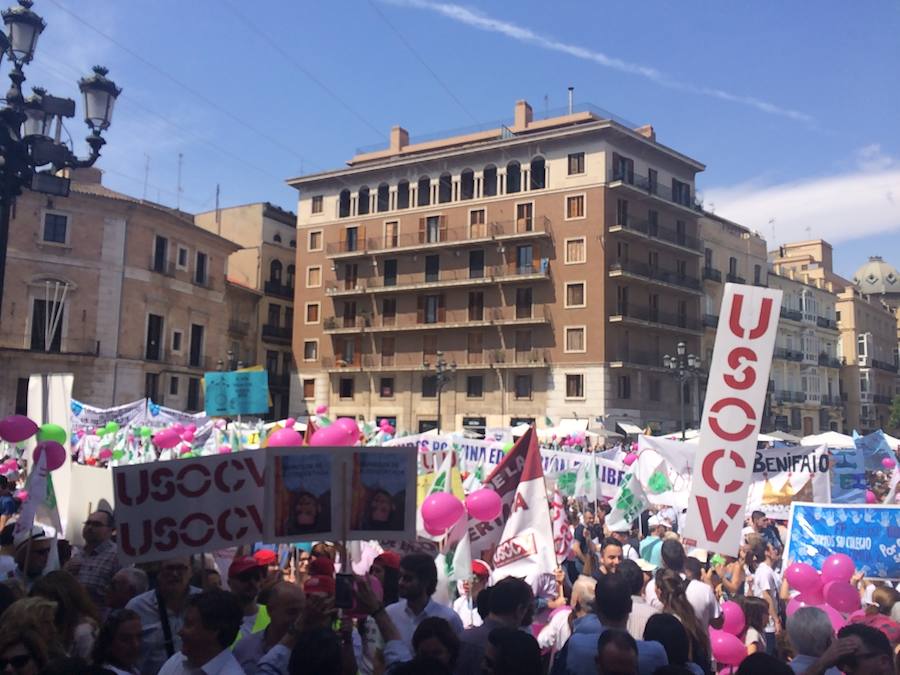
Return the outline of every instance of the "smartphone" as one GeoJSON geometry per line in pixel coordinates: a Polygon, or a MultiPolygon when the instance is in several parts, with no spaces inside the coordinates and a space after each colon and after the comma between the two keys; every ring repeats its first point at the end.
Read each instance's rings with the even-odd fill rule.
{"type": "Polygon", "coordinates": [[[342,609],[350,609],[354,603],[354,575],[350,574],[337,574],[335,578],[335,598],[334,607],[342,609]]]}

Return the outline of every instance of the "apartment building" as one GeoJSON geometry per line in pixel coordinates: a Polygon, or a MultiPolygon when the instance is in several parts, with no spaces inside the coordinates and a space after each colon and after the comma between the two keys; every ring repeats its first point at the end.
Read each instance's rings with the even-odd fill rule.
{"type": "MultiPolygon", "coordinates": [[[[893,309],[897,323],[897,343],[895,347],[893,360],[894,364],[900,364],[900,272],[880,256],[871,256],[867,262],[856,271],[853,278],[853,282],[863,295],[878,299],[893,309]]],[[[900,396],[900,376],[898,376],[895,386],[894,396],[900,396]]]]}
{"type": "Polygon", "coordinates": [[[266,201],[195,214],[195,222],[200,227],[228,239],[241,248],[229,256],[228,281],[237,288],[256,290],[259,296],[258,311],[251,314],[233,311],[229,325],[233,338],[247,338],[251,333],[257,337],[251,356],[242,363],[263,365],[268,372],[270,393],[272,404],[268,418],[284,419],[294,412],[290,400],[290,381],[295,369],[291,346],[294,318],[295,269],[297,248],[296,215],[266,201]]]}
{"type": "Polygon", "coordinates": [[[225,280],[227,258],[237,247],[227,240],[196,227],[188,214],[112,191],[102,185],[101,172],[95,168],[73,171],[70,196],[58,197],[26,192],[16,200],[11,222],[5,289],[0,326],[0,410],[26,410],[28,376],[39,373],[68,372],[75,374],[73,397],[95,406],[113,406],[146,396],[169,407],[195,411],[203,409],[202,378],[205,371],[214,370],[228,352],[227,317],[221,306],[229,300],[225,280]]]}
{"type": "MultiPolygon", "coordinates": [[[[677,423],[677,384],[662,363],[682,340],[691,353],[700,353],[700,262],[704,253],[698,235],[693,177],[704,165],[658,142],[651,126],[636,128],[594,108],[536,120],[527,102],[519,101],[509,126],[415,143],[402,127],[392,129],[389,147],[357,154],[341,169],[288,180],[298,191],[298,270],[294,346],[299,365],[293,396],[309,410],[327,404],[333,413],[390,419],[400,429],[416,431],[433,427],[474,429],[575,416],[604,418],[608,428],[621,420],[671,430],[677,423]]],[[[696,382],[688,391],[691,418],[698,419],[696,382]]]]}

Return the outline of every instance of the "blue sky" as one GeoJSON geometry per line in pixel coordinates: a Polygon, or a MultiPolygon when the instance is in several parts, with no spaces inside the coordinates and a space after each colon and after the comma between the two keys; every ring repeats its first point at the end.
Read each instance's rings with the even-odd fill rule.
{"type": "MultiPolygon", "coordinates": [[[[774,244],[820,235],[835,244],[837,272],[849,276],[870,254],[880,254],[900,267],[900,2],[845,3],[752,3],[688,2],[603,3],[485,2],[474,4],[417,0],[246,3],[235,0],[37,0],[34,8],[48,21],[27,85],[44,85],[55,95],[76,95],[75,80],[94,63],[104,63],[124,90],[101,164],[110,187],[141,197],[149,156],[148,198],[175,206],[179,153],[183,153],[181,207],[189,211],[212,209],[218,182],[223,206],[266,199],[294,209],[296,193],[282,182],[292,175],[341,166],[361,146],[384,143],[391,125],[403,124],[413,136],[511,118],[514,100],[527,98],[537,112],[566,105],[566,86],[574,85],[576,103],[592,103],[640,124],[653,123],[659,140],[706,163],[697,183],[708,207],[760,232],[774,244]]],[[[73,119],[67,126],[74,139],[82,139],[86,128],[73,119]]]]}

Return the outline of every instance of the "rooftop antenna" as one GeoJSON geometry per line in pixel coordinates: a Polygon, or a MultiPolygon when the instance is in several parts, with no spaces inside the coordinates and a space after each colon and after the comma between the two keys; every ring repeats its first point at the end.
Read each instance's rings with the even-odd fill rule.
{"type": "Polygon", "coordinates": [[[544,105],[545,111],[545,118],[549,118],[549,95],[545,94],[543,98],[544,105]]]}
{"type": "Polygon", "coordinates": [[[217,233],[221,234],[220,229],[221,222],[220,199],[220,184],[217,183],[216,187],[215,200],[215,220],[217,224],[217,233]]]}
{"type": "Polygon", "coordinates": [[[142,201],[147,201],[148,182],[149,178],[150,162],[150,158],[149,154],[145,153],[145,172],[144,181],[142,201]]]}
{"type": "Polygon", "coordinates": [[[180,211],[181,198],[182,192],[182,175],[183,153],[178,152],[178,157],[177,185],[176,202],[176,209],[180,211]]]}
{"type": "Polygon", "coordinates": [[[568,90],[568,113],[570,116],[573,112],[573,105],[574,87],[569,85],[568,90]]]}

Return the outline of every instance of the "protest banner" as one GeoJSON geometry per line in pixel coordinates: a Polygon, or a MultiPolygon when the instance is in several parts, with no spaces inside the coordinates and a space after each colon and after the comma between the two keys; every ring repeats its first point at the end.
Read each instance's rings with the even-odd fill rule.
{"type": "Polygon", "coordinates": [[[892,505],[829,505],[795,502],[791,506],[788,534],[784,557],[786,561],[808,563],[816,569],[821,569],[826,558],[834,553],[844,553],[852,558],[858,571],[864,572],[865,577],[896,580],[900,578],[900,509],[892,505]]]}
{"type": "Polygon", "coordinates": [[[87,466],[73,463],[69,467],[71,489],[67,509],[60,511],[63,528],[67,538],[73,545],[80,546],[84,544],[82,533],[82,524],[90,513],[102,507],[115,511],[115,501],[113,479],[113,473],[110,469],[87,466]]]}
{"type": "Polygon", "coordinates": [[[242,370],[225,372],[208,372],[204,374],[205,398],[205,408],[207,416],[232,416],[258,414],[267,412],[269,408],[268,391],[268,372],[264,370],[242,370]]]}
{"type": "Polygon", "coordinates": [[[264,489],[266,456],[264,452],[247,451],[239,453],[114,467],[113,471],[120,560],[127,563],[145,562],[198,553],[263,540],[264,489]]]}
{"type": "Polygon", "coordinates": [[[740,546],[744,515],[776,336],[782,294],[780,290],[728,283],[725,287],[720,313],[722,319],[718,328],[708,377],[706,397],[695,464],[697,468],[690,495],[684,534],[685,542],[709,550],[736,555],[740,546]]]}
{"type": "Polygon", "coordinates": [[[384,537],[395,539],[414,539],[416,535],[416,459],[414,451],[408,448],[348,448],[345,455],[349,457],[351,476],[351,498],[347,539],[380,539],[384,537]]]}
{"type": "Polygon", "coordinates": [[[264,529],[267,543],[284,542],[335,540],[340,538],[341,508],[343,504],[337,489],[336,477],[340,475],[336,468],[341,460],[340,455],[330,448],[289,448],[280,447],[268,449],[267,474],[270,486],[266,491],[266,525],[264,529]]]}
{"type": "Polygon", "coordinates": [[[832,459],[824,447],[812,448],[800,446],[784,446],[757,449],[753,465],[753,477],[748,495],[747,508],[762,511],[772,518],[787,519],[791,504],[796,501],[805,502],[827,503],[831,502],[829,479],[832,459]]]}

